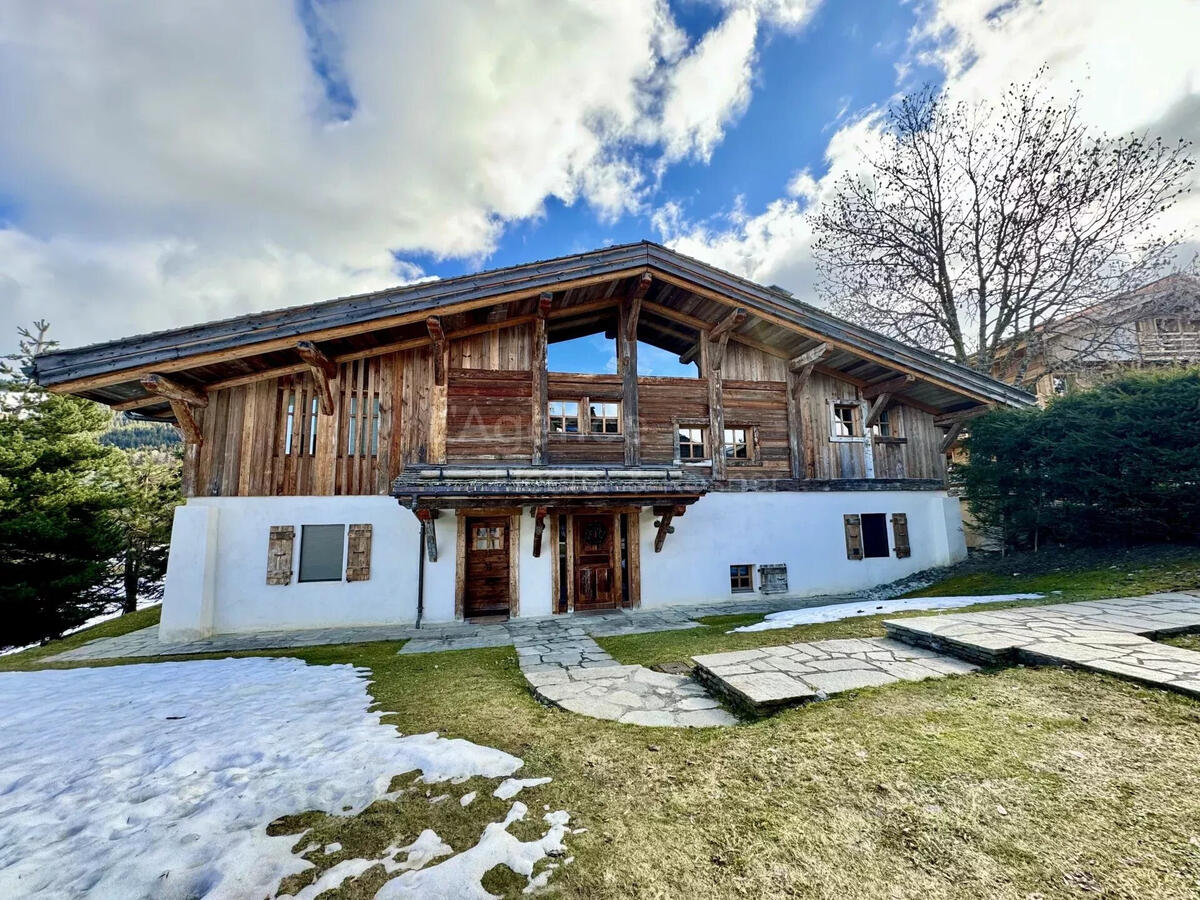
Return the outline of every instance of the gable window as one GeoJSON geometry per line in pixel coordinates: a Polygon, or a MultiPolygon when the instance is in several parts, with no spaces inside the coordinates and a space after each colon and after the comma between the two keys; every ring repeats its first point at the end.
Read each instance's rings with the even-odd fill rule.
{"type": "Polygon", "coordinates": [[[548,406],[549,422],[549,429],[551,433],[579,433],[579,401],[550,401],[548,406]]]}
{"type": "Polygon", "coordinates": [[[342,581],[345,538],[345,526],[341,524],[335,525],[302,525],[298,582],[342,581]]]}
{"type": "Polygon", "coordinates": [[[615,402],[591,402],[589,406],[590,431],[594,434],[620,434],[620,404],[615,402]]]}
{"type": "Polygon", "coordinates": [[[731,592],[736,593],[753,592],[753,566],[748,564],[736,564],[730,566],[730,576],[731,592]]]}
{"type": "Polygon", "coordinates": [[[707,429],[697,425],[681,425],[676,427],[676,455],[680,462],[697,462],[707,459],[706,444],[707,429]]]}
{"type": "Polygon", "coordinates": [[[860,405],[856,402],[839,403],[831,404],[831,440],[856,440],[862,437],[859,425],[861,412],[860,405]]]}
{"type": "Polygon", "coordinates": [[[862,552],[864,558],[885,558],[890,556],[890,552],[886,519],[886,515],[882,513],[868,513],[861,516],[862,552]]]}

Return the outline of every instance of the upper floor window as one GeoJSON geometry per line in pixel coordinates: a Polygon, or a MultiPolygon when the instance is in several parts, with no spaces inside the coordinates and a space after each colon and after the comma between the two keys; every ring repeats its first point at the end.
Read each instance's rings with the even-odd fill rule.
{"type": "Polygon", "coordinates": [[[594,402],[589,404],[590,431],[594,434],[620,434],[620,407],[618,403],[612,402],[594,402]]]}
{"type": "Polygon", "coordinates": [[[549,432],[554,433],[579,433],[579,401],[549,401],[549,432]]]}
{"type": "Polygon", "coordinates": [[[831,440],[853,440],[861,437],[860,420],[861,411],[858,403],[843,403],[839,402],[831,404],[831,440]]]}
{"type": "Polygon", "coordinates": [[[348,418],[347,423],[348,429],[347,454],[351,456],[376,456],[378,452],[380,412],[380,399],[377,395],[361,403],[359,395],[355,394],[349,398],[348,418]]]}
{"type": "Polygon", "coordinates": [[[748,429],[741,427],[735,428],[725,428],[724,433],[724,451],[727,459],[749,461],[752,456],[751,446],[748,439],[749,435],[748,429]]]}
{"type": "Polygon", "coordinates": [[[283,451],[284,455],[314,456],[316,451],[319,401],[314,393],[305,398],[304,393],[291,388],[285,392],[286,399],[284,419],[283,451]]]}
{"type": "Polygon", "coordinates": [[[706,447],[706,429],[699,426],[679,426],[677,430],[677,455],[681,462],[704,460],[707,456],[706,447]]]}
{"type": "Polygon", "coordinates": [[[890,410],[884,410],[879,415],[876,421],[870,428],[876,438],[896,438],[901,437],[900,428],[900,417],[897,411],[890,410]]]}

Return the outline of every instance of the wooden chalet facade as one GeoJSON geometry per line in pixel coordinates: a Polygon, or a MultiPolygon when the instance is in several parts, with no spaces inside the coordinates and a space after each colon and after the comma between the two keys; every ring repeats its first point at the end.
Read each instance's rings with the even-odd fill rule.
{"type": "Polygon", "coordinates": [[[778,290],[764,288],[645,241],[553,260],[47,354],[34,363],[39,383],[146,417],[177,422],[187,442],[183,481],[189,501],[177,511],[163,616],[163,636],[559,613],[716,599],[758,590],[808,594],[868,587],[963,554],[957,503],[944,492],[944,452],[963,422],[994,403],[1028,404],[1029,394],[835,318],[778,290]],[[618,373],[591,375],[547,371],[547,344],[597,332],[614,339],[618,373]],[[638,342],[670,351],[695,368],[696,377],[650,377],[638,372],[638,342]]]}

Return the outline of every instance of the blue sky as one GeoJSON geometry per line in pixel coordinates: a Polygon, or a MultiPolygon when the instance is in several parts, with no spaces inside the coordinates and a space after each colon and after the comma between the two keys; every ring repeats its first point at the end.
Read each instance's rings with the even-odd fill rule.
{"type": "MultiPolygon", "coordinates": [[[[1043,81],[1052,93],[1082,90],[1081,114],[1097,129],[1200,139],[1200,4],[1194,0],[721,0],[411,0],[209,0],[201,5],[141,0],[48,5],[42,0],[6,0],[0,11],[0,197],[0,353],[15,345],[16,326],[45,317],[66,347],[649,238],[812,302],[815,282],[808,217],[842,175],[858,173],[881,136],[883,112],[897,93],[930,82],[963,100],[986,100],[1047,65],[1043,81]]],[[[594,337],[557,351],[565,366],[596,371],[609,365],[611,351],[594,337]]],[[[1195,239],[1200,215],[1200,183],[1167,223],[1195,239]]],[[[671,362],[646,349],[642,368],[666,372],[671,362]]]]}

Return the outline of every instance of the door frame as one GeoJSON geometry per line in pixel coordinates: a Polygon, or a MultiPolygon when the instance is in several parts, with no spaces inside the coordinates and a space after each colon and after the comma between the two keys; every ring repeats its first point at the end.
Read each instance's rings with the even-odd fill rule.
{"type": "Polygon", "coordinates": [[[618,609],[641,608],[640,568],[640,507],[615,507],[596,510],[576,507],[554,511],[552,521],[554,539],[553,563],[551,567],[552,609],[555,614],[573,613],[575,609],[574,535],[575,515],[596,515],[611,514],[613,519],[615,574],[619,582],[623,582],[622,573],[627,572],[629,590],[627,596],[623,589],[619,595],[618,609]],[[565,550],[566,562],[564,574],[565,584],[561,584],[558,562],[559,544],[559,520],[565,520],[565,550]],[[620,541],[622,515],[625,517],[627,546],[623,552],[620,541]],[[566,593],[566,609],[561,611],[558,607],[559,593],[566,593]]]}
{"type": "Polygon", "coordinates": [[[455,596],[455,620],[464,620],[466,579],[467,535],[467,521],[469,517],[507,517],[509,531],[508,544],[509,618],[519,616],[519,571],[521,516],[521,508],[479,508],[457,509],[455,596]]]}

